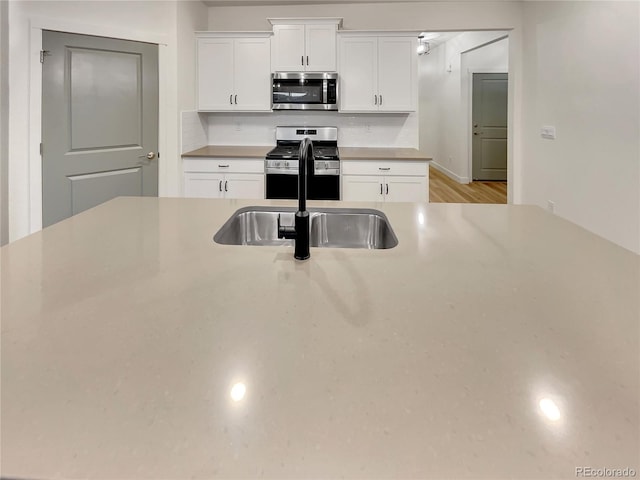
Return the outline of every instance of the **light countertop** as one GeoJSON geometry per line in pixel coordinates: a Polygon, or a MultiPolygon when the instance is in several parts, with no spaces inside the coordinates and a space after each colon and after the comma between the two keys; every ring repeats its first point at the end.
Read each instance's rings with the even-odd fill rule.
{"type": "Polygon", "coordinates": [[[391,148],[361,147],[340,147],[340,160],[407,160],[430,161],[433,159],[419,150],[411,148],[391,148]]]}
{"type": "MultiPolygon", "coordinates": [[[[339,147],[340,155],[341,160],[412,160],[429,161],[433,159],[417,149],[409,148],[339,147]]],[[[264,158],[269,151],[276,145],[268,146],[235,146],[209,145],[193,151],[182,154],[182,157],[203,157],[226,158],[264,158]]]]}
{"type": "MultiPolygon", "coordinates": [[[[576,468],[634,468],[639,476],[639,401],[640,257],[536,207],[499,205],[340,203],[384,210],[400,242],[392,250],[312,249],[310,261],[294,261],[291,247],[224,246],[212,243],[212,236],[235,210],[257,201],[149,198],[118,198],[1,248],[2,338],[1,475],[12,478],[172,479],[213,478],[576,478],[576,468]],[[247,388],[243,398],[235,402],[229,393],[240,382],[247,388]]],[[[293,206],[296,202],[264,200],[259,204],[293,206]]],[[[309,202],[310,207],[335,203],[309,202]]]]}
{"type": "Polygon", "coordinates": [[[237,146],[229,145],[225,146],[221,145],[209,145],[204,147],[188,152],[182,154],[182,157],[208,157],[231,158],[260,158],[264,159],[266,155],[276,145],[268,146],[237,146]]]}

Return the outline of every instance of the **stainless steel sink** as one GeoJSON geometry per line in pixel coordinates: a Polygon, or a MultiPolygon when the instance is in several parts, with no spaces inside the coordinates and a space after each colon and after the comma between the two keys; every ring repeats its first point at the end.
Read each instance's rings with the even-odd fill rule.
{"type": "MultiPolygon", "coordinates": [[[[331,208],[316,209],[310,208],[310,246],[315,247],[382,249],[393,248],[399,243],[384,213],[373,209],[353,209],[331,208]]],[[[296,208],[252,206],[239,209],[233,214],[214,236],[215,243],[230,245],[253,245],[264,246],[293,245],[293,240],[277,238],[277,216],[281,215],[281,225],[293,225],[296,208]]]]}

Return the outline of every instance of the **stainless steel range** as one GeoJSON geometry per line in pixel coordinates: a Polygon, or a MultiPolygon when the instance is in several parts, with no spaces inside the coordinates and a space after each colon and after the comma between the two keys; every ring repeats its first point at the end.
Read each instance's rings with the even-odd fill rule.
{"type": "Polygon", "coordinates": [[[337,144],[337,127],[294,127],[276,127],[276,147],[267,153],[265,162],[266,182],[266,199],[298,199],[298,151],[301,141],[305,138],[309,138],[313,144],[313,159],[309,159],[308,171],[307,186],[308,190],[307,198],[314,200],[340,200],[340,184],[339,180],[340,170],[339,150],[337,144]]]}

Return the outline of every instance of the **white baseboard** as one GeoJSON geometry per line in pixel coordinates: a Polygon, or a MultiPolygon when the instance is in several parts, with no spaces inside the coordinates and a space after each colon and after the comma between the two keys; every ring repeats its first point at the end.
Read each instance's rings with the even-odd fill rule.
{"type": "Polygon", "coordinates": [[[434,161],[430,162],[430,166],[435,168],[457,182],[462,184],[466,184],[470,183],[469,177],[461,177],[444,167],[440,165],[434,161]]]}

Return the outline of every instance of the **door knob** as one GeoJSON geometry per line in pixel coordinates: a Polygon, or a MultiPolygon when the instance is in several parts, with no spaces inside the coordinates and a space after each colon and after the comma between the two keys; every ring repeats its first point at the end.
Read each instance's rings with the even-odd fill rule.
{"type": "Polygon", "coordinates": [[[150,160],[154,159],[156,155],[155,152],[150,152],[145,155],[142,155],[137,158],[146,158],[149,160],[150,160]]]}

